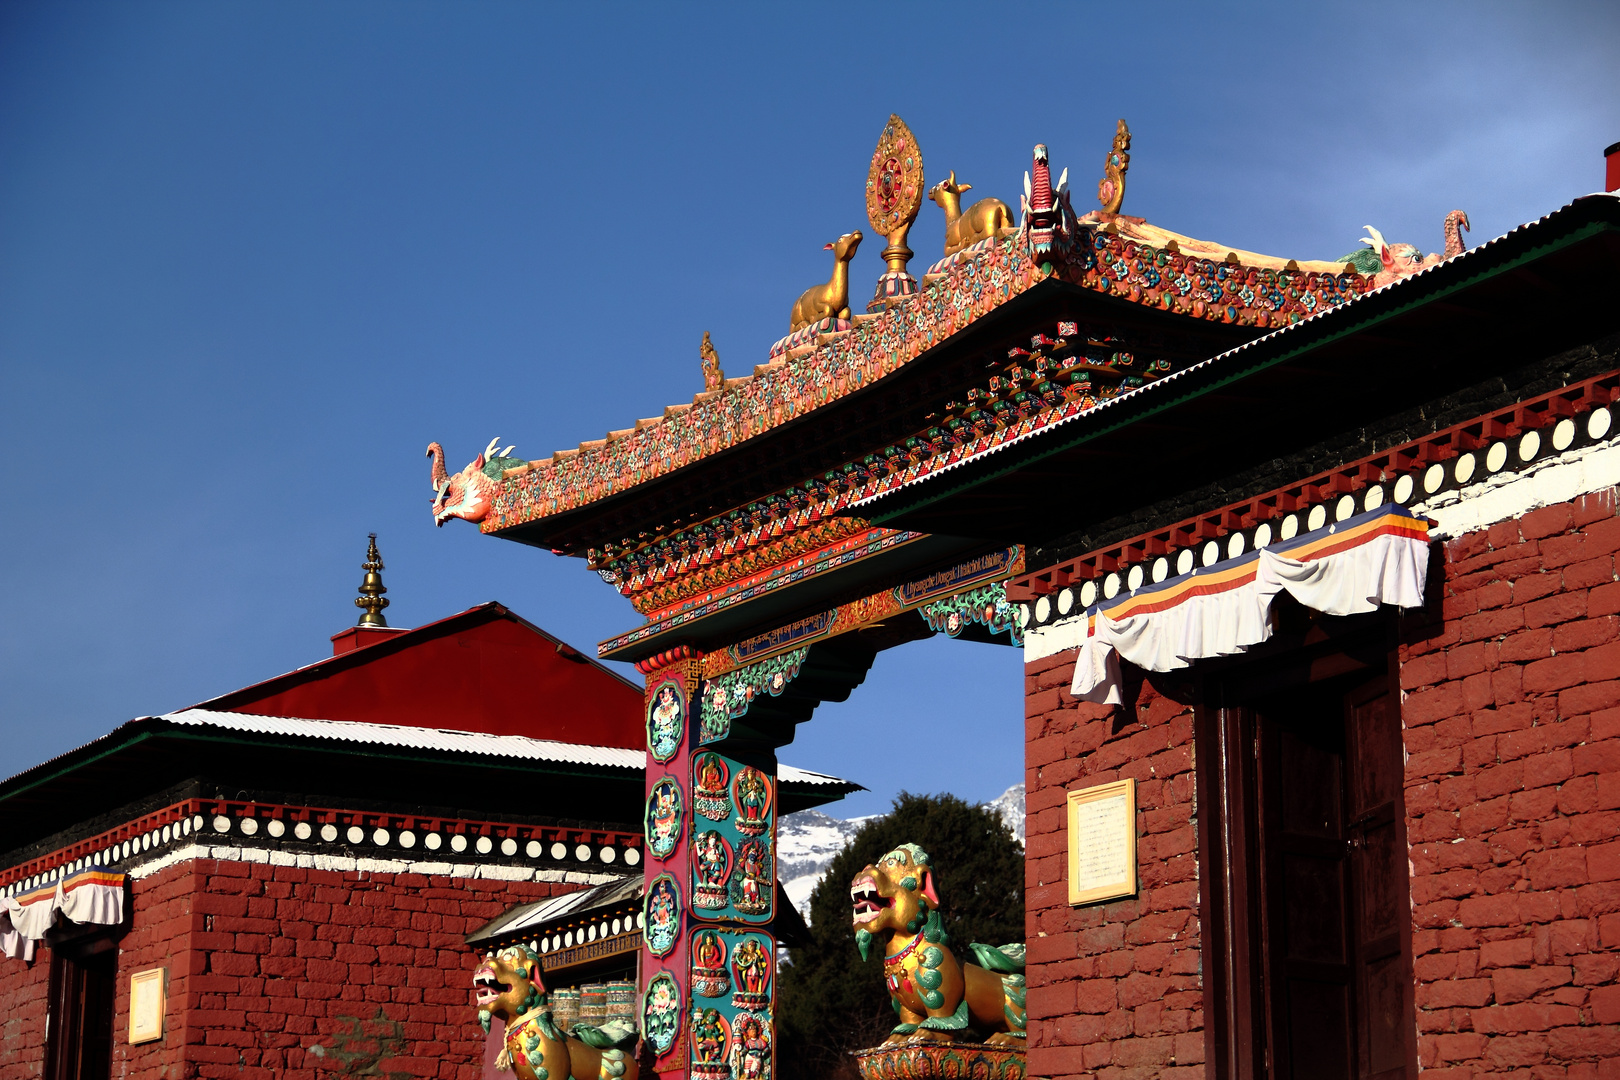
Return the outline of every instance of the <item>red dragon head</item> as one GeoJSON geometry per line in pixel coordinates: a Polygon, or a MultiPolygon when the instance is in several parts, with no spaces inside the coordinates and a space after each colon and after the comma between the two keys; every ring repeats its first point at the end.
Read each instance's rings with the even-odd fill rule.
{"type": "Polygon", "coordinates": [[[511,446],[497,454],[498,436],[488,447],[460,472],[452,476],[446,473],[443,448],[436,442],[429,444],[426,455],[434,459],[431,477],[435,492],[432,507],[435,524],[440,527],[452,518],[460,518],[476,524],[482,522],[491,511],[500,483],[510,466],[527,464],[510,458],[511,446]]]}
{"type": "Polygon", "coordinates": [[[1034,149],[1032,166],[1034,177],[1026,172],[1022,200],[1023,226],[1031,252],[1039,263],[1050,264],[1055,250],[1059,252],[1067,249],[1073,230],[1067,182],[1068,170],[1064,169],[1055,188],[1051,181],[1047,146],[1038,143],[1034,149]]]}

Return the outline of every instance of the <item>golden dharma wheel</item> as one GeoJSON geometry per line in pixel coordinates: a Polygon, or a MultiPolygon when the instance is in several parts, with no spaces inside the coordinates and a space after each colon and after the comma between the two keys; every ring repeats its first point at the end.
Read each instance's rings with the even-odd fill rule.
{"type": "Polygon", "coordinates": [[[922,155],[911,130],[898,115],[891,114],[873,155],[866,188],[866,204],[869,221],[876,232],[887,237],[907,227],[917,216],[924,193],[924,173],[922,155]]]}

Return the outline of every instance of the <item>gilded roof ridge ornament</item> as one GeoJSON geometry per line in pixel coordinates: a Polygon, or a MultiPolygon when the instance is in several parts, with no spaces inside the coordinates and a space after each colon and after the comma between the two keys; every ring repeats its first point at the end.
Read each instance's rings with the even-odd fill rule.
{"type": "Polygon", "coordinates": [[[897,114],[891,114],[875,149],[866,186],[866,204],[869,221],[875,231],[889,241],[882,253],[887,269],[878,281],[873,300],[866,306],[869,313],[879,312],[917,293],[918,284],[905,268],[914,253],[907,244],[908,232],[919,211],[924,194],[924,167],[920,149],[910,129],[897,114]]]}
{"type": "Polygon", "coordinates": [[[725,384],[725,376],[716,350],[712,343],[709,331],[705,329],[700,346],[700,357],[704,379],[704,392],[709,393],[721,390],[725,384]]]}
{"type": "Polygon", "coordinates": [[[1126,177],[1130,161],[1131,136],[1126,121],[1122,118],[1117,121],[1116,133],[1111,147],[1106,157],[1104,175],[1098,183],[1098,198],[1104,214],[1120,214],[1126,187],[1126,177]]]}
{"type": "Polygon", "coordinates": [[[370,533],[367,557],[361,568],[366,572],[354,603],[364,611],[355,625],[363,627],[386,628],[388,624],[381,611],[391,603],[382,595],[388,591],[382,582],[381,572],[384,568],[376,542],[377,533],[370,533]]]}
{"type": "Polygon", "coordinates": [[[863,238],[859,230],[842,236],[823,247],[834,252],[835,260],[832,276],[828,282],[808,289],[796,301],[790,313],[790,335],[814,324],[827,331],[848,329],[850,316],[849,299],[848,265],[863,238]]]}
{"type": "Polygon", "coordinates": [[[1009,205],[993,197],[984,198],[975,202],[964,212],[961,207],[961,194],[972,189],[972,184],[958,183],[954,170],[950,170],[948,177],[929,189],[928,198],[940,206],[946,217],[944,256],[949,257],[983,240],[999,235],[1002,229],[1017,228],[1009,205]]]}

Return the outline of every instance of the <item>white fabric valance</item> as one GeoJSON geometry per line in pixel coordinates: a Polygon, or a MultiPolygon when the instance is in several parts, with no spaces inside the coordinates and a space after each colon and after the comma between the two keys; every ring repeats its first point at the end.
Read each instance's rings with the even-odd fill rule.
{"type": "Polygon", "coordinates": [[[1071,691],[1085,701],[1120,704],[1120,657],[1148,671],[1165,672],[1186,667],[1195,660],[1239,653],[1271,637],[1271,605],[1278,594],[1286,591],[1306,607],[1334,616],[1370,612],[1385,604],[1408,608],[1422,606],[1427,572],[1429,521],[1391,504],[1282,543],[1200,569],[1097,605],[1081,616],[1079,651],[1071,691]]]}
{"type": "Polygon", "coordinates": [[[32,960],[36,945],[54,924],[57,911],[73,922],[83,924],[118,925],[124,920],[125,874],[90,867],[18,896],[0,897],[0,949],[6,957],[32,960]]]}

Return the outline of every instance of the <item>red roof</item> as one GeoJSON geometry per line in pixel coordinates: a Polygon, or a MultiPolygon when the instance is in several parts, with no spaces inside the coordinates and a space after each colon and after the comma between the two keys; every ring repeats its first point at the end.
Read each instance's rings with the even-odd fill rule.
{"type": "Polygon", "coordinates": [[[642,689],[493,601],[415,629],[387,636],[371,644],[204,702],[197,708],[288,717],[439,728],[643,750],[642,689]]]}

